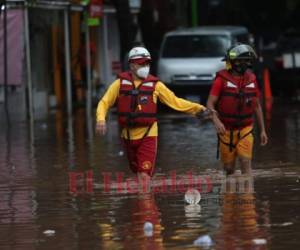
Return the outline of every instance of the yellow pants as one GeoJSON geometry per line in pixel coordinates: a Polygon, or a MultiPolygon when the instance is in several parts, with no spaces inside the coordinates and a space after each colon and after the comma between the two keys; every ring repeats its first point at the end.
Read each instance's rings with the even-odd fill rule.
{"type": "Polygon", "coordinates": [[[252,159],[253,142],[254,140],[252,133],[248,133],[254,128],[251,125],[240,130],[233,130],[231,136],[231,131],[226,129],[226,133],[223,135],[219,135],[219,143],[220,143],[219,147],[221,159],[221,161],[225,164],[235,161],[235,160],[237,156],[248,159],[252,159]],[[232,144],[231,151],[229,146],[230,142],[230,137],[232,140],[232,144]]]}

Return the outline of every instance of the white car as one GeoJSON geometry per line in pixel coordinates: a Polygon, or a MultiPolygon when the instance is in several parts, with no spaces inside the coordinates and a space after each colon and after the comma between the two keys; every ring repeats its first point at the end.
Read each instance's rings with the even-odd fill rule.
{"type": "Polygon", "coordinates": [[[166,85],[176,92],[181,94],[185,92],[192,93],[208,94],[208,91],[215,76],[215,73],[225,67],[225,63],[222,60],[224,57],[228,48],[232,45],[238,42],[245,43],[249,43],[249,34],[247,28],[239,26],[204,26],[193,28],[181,29],[169,32],[164,36],[159,55],[157,67],[157,75],[166,85]]]}

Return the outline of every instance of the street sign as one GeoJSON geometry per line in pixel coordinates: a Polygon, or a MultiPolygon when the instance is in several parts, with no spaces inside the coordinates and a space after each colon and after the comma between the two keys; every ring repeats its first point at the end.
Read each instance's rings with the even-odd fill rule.
{"type": "Polygon", "coordinates": [[[89,17],[92,18],[99,18],[103,16],[103,0],[90,0],[89,7],[89,17]]]}

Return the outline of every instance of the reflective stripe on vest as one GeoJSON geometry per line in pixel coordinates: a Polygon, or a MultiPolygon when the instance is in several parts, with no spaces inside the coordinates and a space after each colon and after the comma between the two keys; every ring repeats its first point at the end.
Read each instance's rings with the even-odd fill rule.
{"type": "Polygon", "coordinates": [[[221,78],[223,82],[223,87],[222,92],[219,99],[218,106],[218,110],[221,120],[225,126],[232,128],[240,128],[249,125],[253,123],[253,115],[255,111],[256,105],[257,87],[254,82],[255,78],[254,74],[250,73],[245,74],[245,77],[241,78],[241,81],[239,81],[233,77],[226,71],[221,71],[217,73],[221,78]]]}

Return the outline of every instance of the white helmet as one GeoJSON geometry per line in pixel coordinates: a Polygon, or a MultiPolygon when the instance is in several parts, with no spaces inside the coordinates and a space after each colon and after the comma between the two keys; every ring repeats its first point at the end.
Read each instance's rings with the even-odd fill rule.
{"type": "Polygon", "coordinates": [[[151,56],[149,52],[146,48],[142,47],[136,47],[132,48],[129,52],[128,59],[129,61],[132,60],[143,58],[151,60],[151,56]]]}

